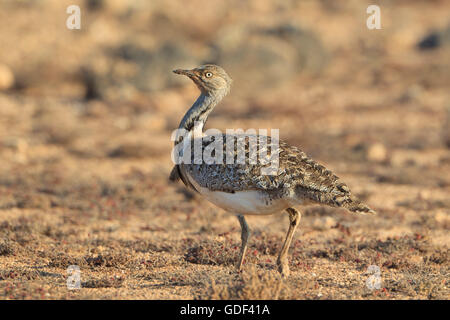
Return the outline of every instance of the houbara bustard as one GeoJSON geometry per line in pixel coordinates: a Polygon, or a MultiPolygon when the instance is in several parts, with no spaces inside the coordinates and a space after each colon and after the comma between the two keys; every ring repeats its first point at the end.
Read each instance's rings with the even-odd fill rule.
{"type": "MultiPolygon", "coordinates": [[[[271,150],[270,155],[278,154],[278,165],[275,172],[269,175],[261,173],[268,163],[250,161],[250,140],[248,136],[243,138],[245,142],[241,145],[245,150],[245,161],[211,163],[190,161],[194,158],[189,156],[189,161],[177,162],[170,175],[170,181],[182,180],[187,187],[197,192],[216,205],[236,215],[241,226],[241,249],[237,269],[241,270],[250,234],[244,215],[273,214],[287,211],[290,221],[289,228],[283,245],[277,260],[278,269],[284,277],[289,276],[289,269],[287,255],[295,230],[300,221],[301,215],[296,206],[313,203],[345,208],[356,213],[375,213],[372,209],[354,197],[345,183],[330,171],[310,158],[302,151],[279,140],[277,144],[279,150],[271,150]]],[[[175,141],[175,152],[179,157],[188,151],[194,150],[195,143],[186,143],[181,147],[183,141],[201,140],[200,149],[205,150],[213,139],[209,139],[203,132],[203,127],[209,115],[213,109],[229,91],[232,81],[224,69],[216,65],[207,64],[191,70],[173,70],[174,73],[187,76],[195,83],[202,93],[184,116],[178,129],[187,133],[183,138],[177,137],[175,141]]],[[[236,136],[222,134],[223,154],[226,154],[227,144],[233,143],[232,152],[235,160],[239,149],[235,146],[236,136]]],[[[266,147],[258,145],[258,149],[266,147]]],[[[265,137],[267,142],[271,137],[265,137]]]]}

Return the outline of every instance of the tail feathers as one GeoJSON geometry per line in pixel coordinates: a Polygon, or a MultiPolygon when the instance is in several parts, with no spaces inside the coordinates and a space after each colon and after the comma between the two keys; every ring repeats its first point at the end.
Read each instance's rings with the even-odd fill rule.
{"type": "Polygon", "coordinates": [[[302,185],[298,185],[295,189],[295,197],[300,203],[304,203],[304,199],[308,199],[315,203],[324,204],[335,207],[342,207],[347,209],[350,211],[361,214],[375,214],[377,213],[368,206],[352,195],[349,189],[344,183],[339,184],[332,190],[327,192],[306,188],[302,185]]]}
{"type": "Polygon", "coordinates": [[[377,213],[368,206],[359,200],[355,198],[351,197],[353,198],[350,198],[346,201],[341,204],[341,206],[349,210],[350,211],[361,214],[375,214],[377,213]]]}

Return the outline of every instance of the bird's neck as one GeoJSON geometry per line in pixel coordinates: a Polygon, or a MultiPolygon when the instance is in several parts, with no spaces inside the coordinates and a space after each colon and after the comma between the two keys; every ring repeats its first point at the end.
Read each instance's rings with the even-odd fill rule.
{"type": "Polygon", "coordinates": [[[206,122],[209,115],[214,108],[223,98],[228,92],[224,90],[222,91],[218,91],[211,93],[202,93],[197,99],[189,110],[187,111],[179,125],[179,129],[183,129],[189,131],[198,132],[202,133],[204,125],[206,122]]]}

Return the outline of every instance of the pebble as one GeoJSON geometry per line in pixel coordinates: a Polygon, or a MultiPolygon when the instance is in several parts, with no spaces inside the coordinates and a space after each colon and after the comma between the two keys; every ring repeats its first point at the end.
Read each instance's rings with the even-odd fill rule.
{"type": "Polygon", "coordinates": [[[369,161],[376,162],[382,162],[386,160],[387,158],[387,151],[384,145],[380,143],[373,143],[368,149],[367,154],[367,158],[369,161]]]}
{"type": "Polygon", "coordinates": [[[0,90],[6,90],[11,88],[14,84],[15,78],[14,80],[14,75],[10,68],[8,66],[1,64],[0,65],[0,90]]]}

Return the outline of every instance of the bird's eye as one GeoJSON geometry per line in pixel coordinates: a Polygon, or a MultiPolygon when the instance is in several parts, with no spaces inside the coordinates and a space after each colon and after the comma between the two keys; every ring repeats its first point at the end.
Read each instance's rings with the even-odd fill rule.
{"type": "Polygon", "coordinates": [[[211,72],[207,72],[206,71],[205,76],[208,78],[212,77],[213,74],[211,72]]]}

